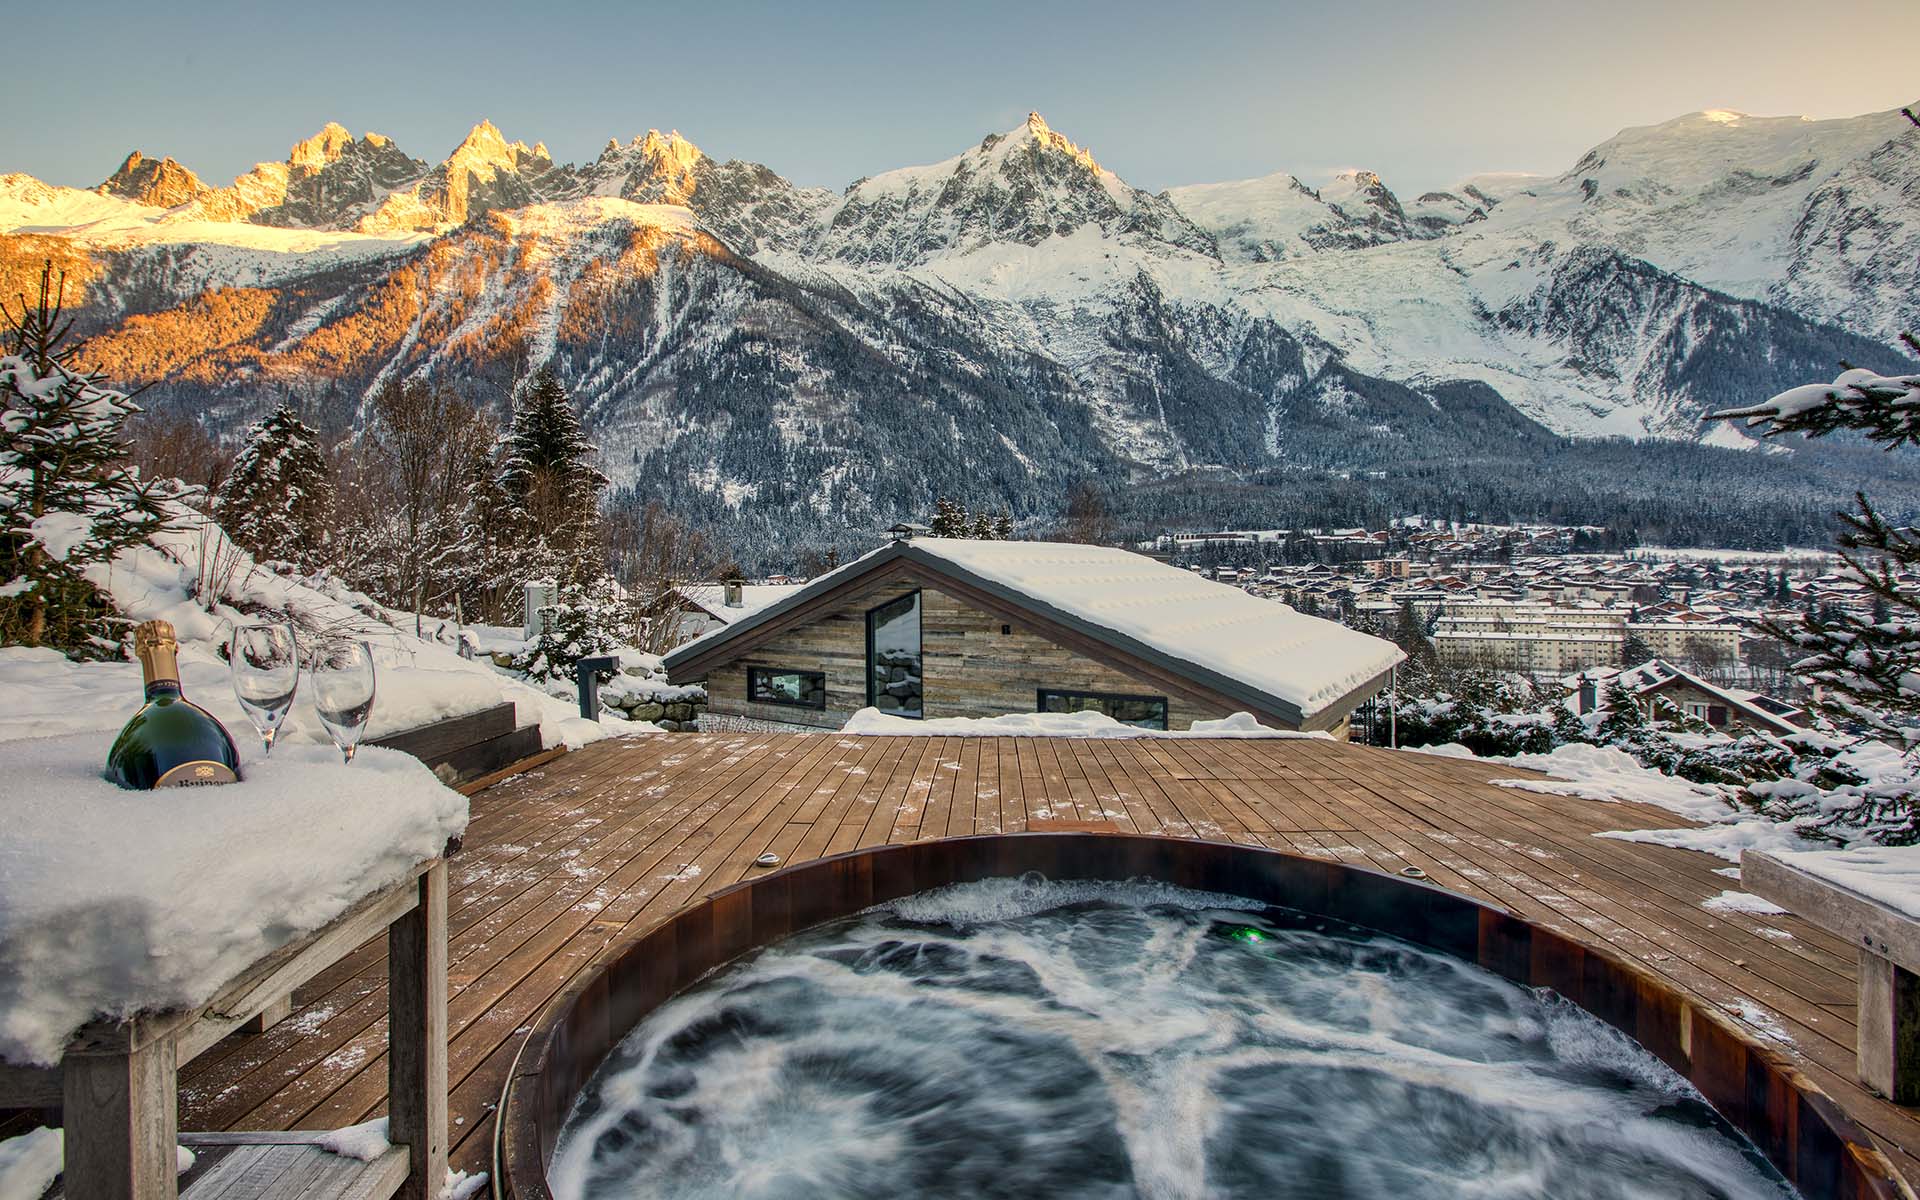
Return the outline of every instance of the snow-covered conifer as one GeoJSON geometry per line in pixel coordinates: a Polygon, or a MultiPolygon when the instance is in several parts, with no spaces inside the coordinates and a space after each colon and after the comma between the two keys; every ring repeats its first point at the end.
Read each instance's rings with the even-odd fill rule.
{"type": "Polygon", "coordinates": [[[125,422],[140,410],[126,394],[104,386],[104,377],[76,365],[64,340],[72,324],[60,312],[64,278],[55,280],[50,262],[43,271],[38,300],[17,313],[0,305],[11,333],[8,353],[0,357],[0,420],[7,437],[0,451],[0,632],[7,644],[48,645],[79,657],[99,657],[117,650],[109,603],[86,577],[86,568],[108,562],[123,549],[147,543],[166,523],[156,485],[140,479],[126,458],[125,422]]]}
{"type": "Polygon", "coordinates": [[[500,487],[527,522],[531,535],[545,542],[565,564],[565,574],[582,580],[591,576],[599,524],[599,500],[610,481],[595,464],[599,448],[586,437],[568,394],[550,368],[542,367],[519,389],[511,427],[506,435],[499,476],[500,487]]]}
{"type": "Polygon", "coordinates": [[[947,538],[960,538],[969,536],[969,525],[966,510],[955,501],[943,496],[936,500],[934,510],[928,522],[929,530],[932,536],[947,538]]]}
{"type": "Polygon", "coordinates": [[[291,408],[283,405],[251,427],[246,441],[215,498],[214,515],[231,538],[257,558],[293,562],[305,570],[324,565],[322,547],[331,510],[334,489],[316,430],[305,424],[291,408]]]}

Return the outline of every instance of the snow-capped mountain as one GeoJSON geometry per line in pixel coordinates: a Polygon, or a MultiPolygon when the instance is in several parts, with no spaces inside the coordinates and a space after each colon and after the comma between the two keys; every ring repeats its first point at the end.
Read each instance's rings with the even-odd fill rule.
{"type": "MultiPolygon", "coordinates": [[[[1150,480],[1183,471],[1362,470],[1486,450],[1521,455],[1570,435],[1699,440],[1701,412],[1831,373],[1836,360],[1891,364],[1894,332],[1920,324],[1920,135],[1897,111],[1831,122],[1709,112],[1619,134],[1557,177],[1486,175],[1405,202],[1375,173],[1351,171],[1316,187],[1288,174],[1150,193],[1126,183],[1037,115],[946,160],[860,179],[841,193],[796,187],[761,164],[712,159],[675,131],[610,142],[595,161],[568,166],[482,122],[440,163],[411,158],[387,138],[332,126],[218,189],[174,161],[135,154],[92,192],[0,176],[0,274],[7,283],[51,253],[85,289],[89,355],[126,382],[233,423],[288,395],[340,425],[353,422],[370,390],[395,377],[428,373],[500,403],[530,362],[552,362],[582,401],[616,478],[733,514],[789,512],[858,523],[920,510],[930,490],[986,489],[1031,512],[1083,473],[1150,480]]],[[[1732,429],[1709,427],[1715,441],[1750,444],[1732,429]]]]}

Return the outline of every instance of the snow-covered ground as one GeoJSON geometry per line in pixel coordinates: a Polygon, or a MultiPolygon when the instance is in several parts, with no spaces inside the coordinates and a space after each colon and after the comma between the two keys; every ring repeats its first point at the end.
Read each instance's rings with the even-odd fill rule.
{"type": "Polygon", "coordinates": [[[1546,774],[1550,779],[1513,778],[1493,781],[1500,786],[1611,803],[1646,803],[1699,823],[1687,828],[1609,831],[1596,836],[1696,850],[1737,863],[1743,849],[1812,850],[1823,844],[1804,837],[1783,824],[1744,812],[1730,803],[1726,789],[1691,782],[1641,765],[1632,756],[1616,748],[1575,743],[1559,746],[1549,753],[1498,757],[1477,756],[1458,744],[1424,748],[1420,752],[1509,765],[1546,774]]]}
{"type": "MultiPolygon", "coordinates": [[[[271,616],[292,618],[302,635],[352,636],[367,642],[376,660],[376,697],[366,736],[376,737],[512,701],[520,724],[540,724],[544,746],[580,746],[620,729],[579,719],[576,705],[500,673],[485,658],[463,659],[452,623],[427,620],[416,637],[411,615],[391,612],[327,579],[298,582],[258,565],[208,518],[180,507],[175,529],[158,537],[155,547],[135,549],[88,571],[89,579],[110,594],[117,609],[132,621],[168,620],[179,634],[184,692],[220,719],[242,741],[251,731],[236,702],[218,649],[236,625],[271,616]]],[[[129,662],[74,663],[48,651],[0,650],[0,684],[20,700],[0,716],[0,736],[23,737],[89,729],[118,729],[140,704],[140,669],[129,662]]],[[[326,742],[327,734],[301,696],[280,736],[298,742],[326,742]]]]}
{"type": "MultiPolygon", "coordinates": [[[[1682,828],[1617,830],[1595,835],[1604,838],[1702,851],[1737,865],[1719,872],[1738,880],[1740,856],[1746,850],[1765,850],[1800,868],[1887,904],[1920,920],[1920,846],[1889,847],[1863,843],[1841,848],[1803,836],[1791,825],[1736,807],[1730,800],[1730,789],[1695,783],[1642,766],[1624,751],[1609,747],[1570,743],[1549,753],[1497,758],[1477,756],[1459,744],[1427,748],[1421,752],[1504,764],[1546,773],[1551,779],[1496,779],[1500,786],[1612,803],[1629,802],[1653,804],[1699,824],[1682,828]]],[[[1868,742],[1848,752],[1848,765],[1876,776],[1905,770],[1897,751],[1868,742]]],[[[1711,911],[1772,916],[1785,910],[1742,891],[1728,890],[1701,903],[1711,911]]],[[[1790,780],[1760,787],[1804,786],[1790,780]]]]}

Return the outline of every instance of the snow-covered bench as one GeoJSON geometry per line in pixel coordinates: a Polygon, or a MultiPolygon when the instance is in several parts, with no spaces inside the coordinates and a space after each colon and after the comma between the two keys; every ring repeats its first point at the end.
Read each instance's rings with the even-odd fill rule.
{"type": "Polygon", "coordinates": [[[1920,846],[1813,852],[1744,852],[1740,865],[1744,889],[1782,906],[1856,946],[1859,966],[1856,1049],[1858,1078],[1865,1085],[1898,1104],[1920,1104],[1920,846]]]}

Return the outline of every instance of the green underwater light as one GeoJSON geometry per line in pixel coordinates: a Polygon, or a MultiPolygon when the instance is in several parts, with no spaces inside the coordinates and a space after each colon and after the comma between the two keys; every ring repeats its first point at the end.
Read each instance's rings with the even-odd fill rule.
{"type": "Polygon", "coordinates": [[[1240,925],[1227,927],[1225,931],[1227,936],[1233,940],[1250,945],[1263,943],[1269,940],[1268,936],[1263,931],[1249,926],[1240,925]]]}

